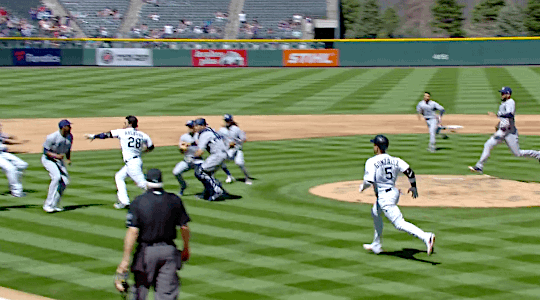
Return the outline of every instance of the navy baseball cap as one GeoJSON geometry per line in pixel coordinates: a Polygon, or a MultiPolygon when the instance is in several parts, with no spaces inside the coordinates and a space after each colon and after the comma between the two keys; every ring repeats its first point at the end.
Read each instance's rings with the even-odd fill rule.
{"type": "Polygon", "coordinates": [[[500,93],[505,94],[512,94],[512,89],[509,87],[502,87],[501,90],[499,90],[500,93]]]}
{"type": "Polygon", "coordinates": [[[194,121],[194,125],[199,125],[203,126],[207,125],[206,120],[203,118],[199,118],[194,121]]]}
{"type": "Polygon", "coordinates": [[[230,114],[225,114],[223,118],[224,118],[224,121],[229,122],[233,121],[233,116],[230,114]]]}
{"type": "Polygon", "coordinates": [[[58,125],[60,129],[66,126],[71,125],[71,121],[70,123],[67,119],[64,119],[60,121],[58,125]]]}
{"type": "Polygon", "coordinates": [[[160,170],[158,169],[151,169],[147,172],[146,179],[147,181],[153,183],[161,183],[162,181],[162,174],[160,170]]]}
{"type": "Polygon", "coordinates": [[[190,127],[188,128],[193,128],[194,124],[194,121],[192,120],[190,120],[186,122],[185,126],[190,127]]]}

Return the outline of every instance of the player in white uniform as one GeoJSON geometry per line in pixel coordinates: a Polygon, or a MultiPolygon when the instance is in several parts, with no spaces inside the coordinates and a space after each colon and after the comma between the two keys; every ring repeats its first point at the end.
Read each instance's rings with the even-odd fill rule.
{"type": "Polygon", "coordinates": [[[115,179],[117,190],[118,202],[114,204],[114,208],[121,209],[130,205],[130,201],[128,195],[125,180],[128,176],[136,183],[139,188],[143,189],[147,189],[147,183],[142,169],[143,163],[141,157],[142,152],[149,152],[153,150],[154,146],[149,136],[145,133],[138,130],[138,121],[136,117],[132,115],[125,117],[124,128],[110,131],[105,133],[95,134],[85,134],[85,138],[92,140],[96,139],[119,138],[125,165],[115,175],[115,179]]]}
{"type": "Polygon", "coordinates": [[[401,212],[397,205],[400,196],[400,192],[395,186],[395,182],[399,173],[403,172],[409,179],[411,186],[408,191],[412,193],[413,198],[418,198],[415,175],[413,171],[406,162],[399,158],[391,156],[385,153],[389,143],[388,139],[382,135],[378,135],[370,142],[374,143],[374,152],[376,155],[366,161],[363,182],[360,188],[361,192],[373,185],[377,199],[372,208],[372,214],[375,230],[373,243],[363,245],[364,248],[378,254],[382,251],[382,242],[383,224],[382,215],[383,213],[396,229],[406,232],[422,240],[426,244],[428,256],[432,253],[435,240],[435,236],[433,233],[425,232],[413,224],[405,221],[401,212]]]}
{"type": "Polygon", "coordinates": [[[43,154],[41,158],[41,161],[46,170],[48,171],[51,178],[51,182],[49,186],[47,198],[44,203],[43,210],[48,213],[63,211],[63,208],[59,206],[61,198],[69,182],[69,175],[63,158],[66,158],[67,165],[71,165],[71,149],[73,141],[73,137],[71,133],[71,123],[67,120],[64,119],[59,122],[59,130],[47,136],[46,140],[43,145],[43,154]]]}
{"type": "MultiPolygon", "coordinates": [[[[517,129],[515,126],[515,102],[511,97],[512,91],[510,87],[503,87],[500,91],[502,104],[500,104],[498,113],[496,115],[499,119],[499,123],[496,127],[496,131],[486,143],[480,159],[475,166],[469,166],[469,169],[474,172],[483,173],[484,164],[489,157],[492,149],[497,145],[503,142],[505,142],[513,154],[518,157],[532,157],[540,160],[540,152],[535,150],[521,150],[519,146],[519,137],[517,129]]],[[[495,116],[494,112],[490,112],[487,114],[495,116]]]]}
{"type": "MultiPolygon", "coordinates": [[[[251,186],[252,182],[251,179],[245,167],[245,163],[243,149],[243,145],[247,140],[245,132],[238,127],[237,123],[233,120],[233,116],[229,114],[225,114],[224,117],[225,127],[220,128],[219,132],[224,138],[225,144],[230,147],[228,151],[228,160],[234,161],[240,168],[244,174],[245,178],[245,183],[251,186]]],[[[228,173],[228,176],[225,182],[230,183],[235,180],[233,176],[228,173]]],[[[226,169],[225,162],[222,167],[225,171],[226,169]]]]}
{"type": "Polygon", "coordinates": [[[195,169],[197,165],[201,164],[203,162],[202,157],[195,157],[194,155],[197,149],[197,144],[195,138],[194,121],[190,120],[185,125],[189,128],[189,132],[184,134],[180,138],[179,147],[180,151],[184,154],[184,160],[176,164],[173,170],[173,173],[177,179],[180,185],[180,195],[182,196],[184,191],[187,187],[186,183],[181,174],[191,169],[195,169]]]}
{"type": "MultiPolygon", "coordinates": [[[[442,117],[445,111],[443,106],[432,100],[429,100],[431,96],[429,92],[424,92],[424,98],[416,105],[416,110],[418,114],[418,119],[420,120],[422,115],[423,116],[427,124],[429,130],[430,136],[428,151],[432,152],[436,152],[436,135],[440,133],[441,127],[442,117]],[[439,116],[434,112],[439,111],[439,116]]],[[[446,135],[441,135],[445,140],[449,137],[446,135]]]]}
{"type": "Polygon", "coordinates": [[[202,182],[205,187],[205,191],[203,197],[205,200],[214,201],[227,194],[219,182],[214,176],[215,171],[219,168],[227,157],[227,149],[221,135],[215,132],[212,128],[208,127],[205,119],[199,118],[194,121],[194,127],[198,134],[198,148],[194,155],[197,157],[202,155],[206,149],[210,154],[195,170],[195,176],[202,182]]]}
{"type": "Polygon", "coordinates": [[[8,151],[7,145],[23,144],[28,141],[17,141],[17,138],[15,136],[6,134],[2,132],[2,126],[0,123],[0,167],[6,174],[10,188],[11,194],[14,197],[24,197],[25,195],[21,181],[24,170],[28,167],[28,163],[19,158],[8,151]]]}

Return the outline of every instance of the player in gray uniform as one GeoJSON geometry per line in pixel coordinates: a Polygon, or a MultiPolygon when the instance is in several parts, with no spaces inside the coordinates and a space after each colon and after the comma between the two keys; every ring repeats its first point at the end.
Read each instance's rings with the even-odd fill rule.
{"type": "Polygon", "coordinates": [[[17,141],[15,136],[6,134],[2,132],[2,127],[0,123],[0,167],[6,174],[10,188],[11,194],[14,197],[24,197],[25,195],[21,181],[21,178],[25,169],[28,167],[28,163],[19,158],[8,151],[7,145],[23,144],[28,141],[17,141]]]}
{"type": "MultiPolygon", "coordinates": [[[[245,132],[239,128],[237,123],[233,120],[233,116],[229,114],[225,114],[224,117],[225,127],[220,128],[219,132],[224,138],[226,146],[230,147],[228,151],[228,160],[233,160],[240,168],[244,174],[245,178],[245,183],[251,186],[252,182],[248,173],[245,167],[245,163],[243,149],[243,145],[247,140],[245,132]]],[[[227,173],[228,176],[225,182],[230,183],[235,180],[233,176],[227,173]]],[[[225,162],[222,167],[225,171],[226,169],[225,162]]]]}
{"type": "MultiPolygon", "coordinates": [[[[469,169],[474,172],[483,173],[484,164],[489,157],[492,149],[497,145],[503,142],[505,142],[513,154],[518,157],[532,157],[540,160],[540,152],[535,150],[521,150],[519,146],[519,137],[517,129],[515,126],[515,102],[511,97],[512,91],[510,87],[504,87],[499,91],[501,94],[501,100],[502,102],[499,107],[499,110],[496,115],[499,119],[499,123],[496,127],[496,131],[484,145],[484,149],[480,159],[475,166],[469,166],[469,169]]],[[[488,112],[489,115],[495,116],[493,112],[488,112]]]]}
{"type": "Polygon", "coordinates": [[[49,173],[51,180],[49,187],[47,198],[44,203],[43,210],[48,213],[58,212],[64,209],[58,206],[64,191],[69,183],[69,176],[64,159],[65,158],[68,165],[71,164],[70,154],[73,141],[73,137],[71,133],[71,123],[67,120],[64,119],[59,122],[59,130],[47,136],[46,140],[43,145],[43,154],[41,158],[42,164],[49,173]]]}
{"type": "MultiPolygon", "coordinates": [[[[418,114],[419,121],[422,115],[423,116],[427,124],[429,130],[430,136],[428,151],[432,152],[436,152],[436,135],[440,133],[441,127],[442,117],[445,111],[443,106],[434,101],[430,99],[431,96],[429,92],[424,92],[424,98],[416,105],[416,110],[418,114]],[[435,111],[439,111],[439,115],[436,114],[435,111]]],[[[442,135],[444,139],[449,138],[445,135],[442,135]]]]}
{"type": "Polygon", "coordinates": [[[189,128],[189,132],[184,134],[180,137],[180,141],[179,146],[180,150],[184,155],[184,160],[176,164],[173,170],[173,173],[177,179],[180,185],[180,195],[182,196],[184,191],[187,187],[186,183],[181,174],[191,169],[195,169],[197,165],[201,164],[203,162],[202,157],[195,157],[194,155],[198,148],[194,135],[195,136],[194,121],[190,120],[185,125],[189,128]]]}
{"type": "Polygon", "coordinates": [[[194,155],[196,157],[201,157],[205,150],[211,154],[195,169],[195,176],[202,182],[205,187],[205,191],[203,198],[210,201],[214,201],[226,194],[218,180],[213,175],[215,171],[219,168],[227,157],[227,148],[224,143],[222,136],[215,132],[212,128],[208,127],[205,119],[199,118],[194,121],[194,126],[197,133],[198,131],[198,148],[194,155]]]}

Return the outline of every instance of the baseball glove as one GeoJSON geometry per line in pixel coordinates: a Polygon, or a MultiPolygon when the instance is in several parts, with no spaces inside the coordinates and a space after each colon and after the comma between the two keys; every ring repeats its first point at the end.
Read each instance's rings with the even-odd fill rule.
{"type": "Polygon", "coordinates": [[[114,277],[114,283],[115,287],[121,294],[124,299],[128,299],[127,298],[129,288],[129,284],[127,282],[128,276],[129,278],[129,274],[130,273],[127,272],[123,273],[116,273],[114,277]]]}

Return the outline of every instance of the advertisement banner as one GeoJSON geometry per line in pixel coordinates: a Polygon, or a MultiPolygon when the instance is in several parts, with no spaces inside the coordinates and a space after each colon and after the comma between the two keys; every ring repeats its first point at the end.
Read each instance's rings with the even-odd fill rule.
{"type": "Polygon", "coordinates": [[[97,65],[102,66],[153,66],[153,62],[152,51],[149,49],[123,48],[98,48],[96,52],[96,59],[97,65]]]}
{"type": "Polygon", "coordinates": [[[339,49],[314,49],[312,50],[283,50],[283,66],[292,67],[320,67],[339,66],[339,49]]]}
{"type": "Polygon", "coordinates": [[[27,49],[12,49],[13,56],[13,64],[17,66],[57,66],[61,65],[61,49],[37,49],[29,48],[27,49]]]}
{"type": "Polygon", "coordinates": [[[246,50],[238,50],[216,49],[203,49],[199,50],[192,50],[192,65],[195,67],[247,67],[248,63],[247,52],[246,50]]]}

